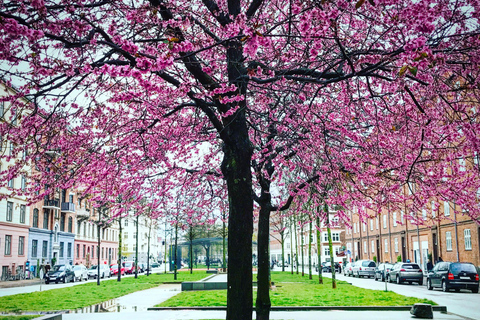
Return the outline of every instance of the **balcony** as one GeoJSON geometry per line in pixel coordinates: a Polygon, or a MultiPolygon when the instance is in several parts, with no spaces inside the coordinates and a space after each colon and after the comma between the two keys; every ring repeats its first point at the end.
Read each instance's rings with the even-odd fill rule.
{"type": "Polygon", "coordinates": [[[81,216],[88,217],[90,216],[90,213],[88,209],[83,208],[79,208],[76,212],[77,216],[81,216]]]}
{"type": "Polygon", "coordinates": [[[60,207],[60,203],[59,199],[44,199],[44,203],[43,208],[50,209],[59,209],[60,207]]]}
{"type": "Polygon", "coordinates": [[[70,202],[65,202],[61,203],[61,212],[69,212],[74,213],[75,211],[75,204],[70,202]]]}

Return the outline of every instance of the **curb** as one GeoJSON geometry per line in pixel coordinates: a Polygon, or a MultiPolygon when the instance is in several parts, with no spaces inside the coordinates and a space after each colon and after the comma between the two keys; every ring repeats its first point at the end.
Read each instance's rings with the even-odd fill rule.
{"type": "MultiPolygon", "coordinates": [[[[337,311],[409,311],[413,306],[289,306],[278,306],[276,307],[271,307],[270,311],[337,311]]],[[[147,308],[148,311],[183,310],[213,311],[225,311],[228,309],[226,307],[222,307],[156,307],[147,308]]],[[[432,310],[435,312],[447,313],[447,306],[432,306],[432,310]]],[[[253,309],[255,312],[255,307],[253,309]]]]}

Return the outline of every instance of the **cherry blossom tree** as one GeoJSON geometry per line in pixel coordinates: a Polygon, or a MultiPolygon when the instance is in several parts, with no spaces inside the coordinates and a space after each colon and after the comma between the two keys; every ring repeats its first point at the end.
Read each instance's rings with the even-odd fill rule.
{"type": "MultiPolygon", "coordinates": [[[[249,319],[252,315],[251,247],[254,199],[260,207],[258,246],[263,249],[267,244],[270,212],[286,210],[296,196],[300,202],[308,197],[308,185],[334,182],[324,200],[344,207],[364,205],[379,212],[387,203],[394,207],[406,203],[413,209],[422,208],[433,197],[455,198],[466,214],[476,218],[479,212],[477,200],[471,196],[480,186],[476,157],[479,147],[477,103],[479,50],[478,1],[392,1],[386,0],[334,1],[266,0],[138,1],[105,0],[91,1],[10,1],[0,4],[0,43],[1,75],[6,85],[17,87],[15,93],[0,100],[23,119],[12,118],[0,124],[0,134],[15,143],[11,157],[25,149],[30,151],[24,162],[15,163],[2,173],[2,182],[25,173],[25,163],[34,163],[42,174],[30,174],[30,187],[10,192],[41,198],[59,186],[67,189],[77,180],[91,192],[98,179],[111,179],[110,197],[124,196],[133,206],[149,188],[160,193],[177,188],[179,181],[201,193],[225,179],[228,192],[229,211],[227,319],[249,319]],[[282,175],[300,166],[304,174],[288,187],[289,198],[272,200],[271,189],[282,181],[282,175]],[[164,188],[144,187],[149,179],[164,188]],[[403,187],[415,186],[415,192],[403,194],[403,187]]],[[[264,282],[268,280],[268,256],[259,253],[259,295],[257,299],[257,319],[267,319],[271,303],[264,282]]],[[[118,216],[125,209],[118,205],[118,216]]],[[[323,202],[313,199],[317,207],[323,202]]]]}

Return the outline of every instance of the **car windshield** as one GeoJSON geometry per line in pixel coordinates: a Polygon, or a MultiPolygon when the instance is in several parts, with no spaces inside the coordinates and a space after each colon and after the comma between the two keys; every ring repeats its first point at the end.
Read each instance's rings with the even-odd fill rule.
{"type": "Polygon", "coordinates": [[[83,268],[79,265],[75,265],[77,266],[74,266],[73,270],[80,270],[83,268]]]}
{"type": "Polygon", "coordinates": [[[97,268],[97,266],[92,266],[88,269],[91,270],[96,270],[97,268]]]}
{"type": "Polygon", "coordinates": [[[116,269],[118,268],[118,265],[112,265],[111,268],[116,269]]]}
{"type": "Polygon", "coordinates": [[[461,272],[469,272],[476,273],[476,269],[474,265],[466,263],[453,263],[451,264],[450,265],[450,269],[453,274],[457,274],[461,272]]]}
{"type": "Polygon", "coordinates": [[[63,265],[56,265],[55,267],[54,265],[53,271],[63,271],[65,270],[65,266],[63,265]]]}
{"type": "Polygon", "coordinates": [[[416,264],[403,264],[402,268],[403,267],[405,269],[420,269],[420,267],[416,264]]]}
{"type": "Polygon", "coordinates": [[[132,265],[132,263],[125,263],[125,267],[131,267],[132,265]]]}

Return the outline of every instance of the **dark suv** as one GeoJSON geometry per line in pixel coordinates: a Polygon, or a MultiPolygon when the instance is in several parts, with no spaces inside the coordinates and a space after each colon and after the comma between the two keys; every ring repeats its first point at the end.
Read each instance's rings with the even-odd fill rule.
{"type": "Polygon", "coordinates": [[[427,288],[431,290],[436,287],[441,288],[445,293],[451,289],[455,289],[457,292],[461,289],[466,289],[470,290],[474,293],[479,293],[479,276],[474,265],[470,263],[450,262],[438,262],[427,277],[427,288]]]}

